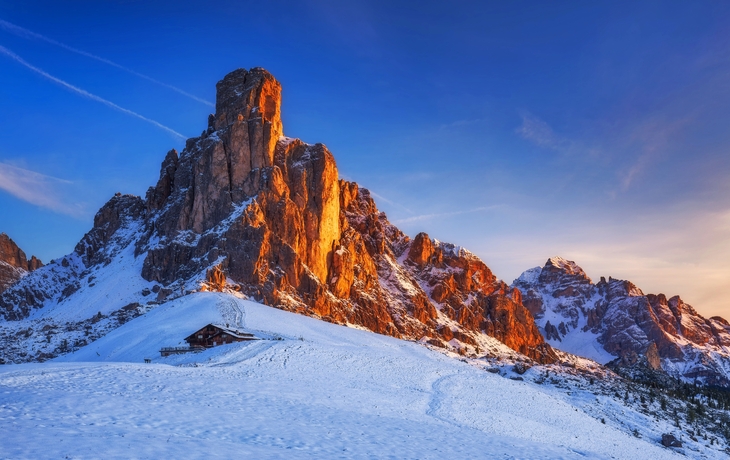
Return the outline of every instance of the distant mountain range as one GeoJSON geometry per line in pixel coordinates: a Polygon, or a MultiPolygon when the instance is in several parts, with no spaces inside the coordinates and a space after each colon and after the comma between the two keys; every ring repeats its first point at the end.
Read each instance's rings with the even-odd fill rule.
{"type": "Polygon", "coordinates": [[[704,318],[678,296],[667,299],[665,295],[645,294],[629,281],[602,278],[595,284],[576,263],[554,256],[544,266],[527,270],[512,285],[523,293],[523,302],[533,315],[548,343],[566,352],[590,358],[602,364],[612,362],[617,365],[631,366],[646,357],[650,366],[687,381],[722,387],[730,387],[730,325],[721,317],[704,318]]]}
{"type": "Polygon", "coordinates": [[[93,227],[70,254],[43,266],[35,258],[27,262],[22,251],[0,239],[1,271],[6,265],[16,271],[0,279],[8,286],[0,296],[2,359],[6,362],[41,361],[87,344],[157,305],[199,290],[234,290],[265,304],[341,324],[447,349],[463,355],[518,354],[543,365],[562,360],[555,348],[604,363],[629,366],[644,362],[671,375],[711,385],[730,386],[730,325],[719,317],[704,319],[677,297],[647,296],[630,283],[611,279],[594,284],[576,264],[552,257],[544,267],[528,270],[510,286],[499,280],[480,259],[463,248],[429,238],[424,232],[409,239],[380,212],[368,191],[339,177],[334,157],[323,144],[310,144],[284,136],[280,113],[282,85],[263,68],[233,71],[217,84],[216,110],[200,137],[189,139],[182,153],[171,150],[163,159],[159,180],[143,197],[117,194],[95,215],[93,227]]]}

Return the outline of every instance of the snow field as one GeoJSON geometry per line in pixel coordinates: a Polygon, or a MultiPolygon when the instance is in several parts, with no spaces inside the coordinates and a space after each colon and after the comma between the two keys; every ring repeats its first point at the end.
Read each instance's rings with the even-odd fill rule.
{"type": "Polygon", "coordinates": [[[0,442],[0,458],[194,458],[202,456],[248,458],[545,458],[682,458],[678,454],[657,445],[654,439],[639,439],[592,417],[547,386],[514,381],[409,342],[320,321],[216,293],[198,293],[169,302],[133,320],[86,347],[51,363],[0,367],[0,428],[5,435],[0,442]],[[268,340],[225,345],[198,353],[159,358],[159,347],[179,345],[183,338],[209,322],[233,323],[242,316],[231,303],[232,298],[243,312],[247,329],[268,340]],[[152,358],[153,364],[143,364],[143,358],[152,358]]]}

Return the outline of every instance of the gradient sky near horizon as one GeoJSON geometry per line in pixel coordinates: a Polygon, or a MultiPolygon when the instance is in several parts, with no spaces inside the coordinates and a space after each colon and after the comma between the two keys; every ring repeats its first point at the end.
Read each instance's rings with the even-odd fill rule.
{"type": "Polygon", "coordinates": [[[264,66],[283,84],[283,125],[286,135],[326,144],[335,155],[341,176],[371,190],[390,220],[411,236],[419,232],[464,246],[481,257],[498,277],[509,281],[556,254],[579,263],[594,280],[602,275],[631,280],[646,292],[679,295],[704,315],[730,317],[730,5],[721,1],[492,2],[314,1],[61,1],[0,1],[0,227],[26,251],[46,261],[67,254],[92,225],[95,212],[117,191],[141,195],[156,181],[164,154],[205,129],[215,96],[215,83],[234,68],[264,66]]]}

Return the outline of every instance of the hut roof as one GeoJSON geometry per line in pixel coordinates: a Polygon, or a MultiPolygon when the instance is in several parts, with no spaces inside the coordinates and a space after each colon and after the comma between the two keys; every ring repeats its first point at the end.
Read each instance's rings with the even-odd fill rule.
{"type": "Polygon", "coordinates": [[[245,339],[250,339],[254,337],[254,335],[250,333],[228,326],[214,323],[211,323],[198,329],[188,336],[185,340],[193,338],[196,333],[201,330],[209,327],[213,327],[218,329],[222,332],[226,333],[231,336],[236,338],[245,339]]]}

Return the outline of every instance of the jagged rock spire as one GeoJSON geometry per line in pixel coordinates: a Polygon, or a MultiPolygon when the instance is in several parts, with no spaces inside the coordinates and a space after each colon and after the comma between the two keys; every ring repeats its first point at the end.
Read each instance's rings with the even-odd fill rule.
{"type": "Polygon", "coordinates": [[[275,147],[283,131],[280,113],[281,101],[281,85],[271,74],[262,68],[257,67],[250,70],[238,69],[226,75],[217,85],[215,121],[213,127],[215,131],[226,129],[230,130],[229,147],[234,155],[231,159],[233,170],[233,180],[242,179],[253,169],[272,166],[275,147]]]}
{"type": "Polygon", "coordinates": [[[24,273],[35,270],[43,265],[41,261],[34,256],[28,261],[25,252],[21,250],[15,242],[6,233],[0,233],[0,292],[5,290],[23,276],[24,273]]]}

